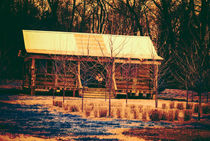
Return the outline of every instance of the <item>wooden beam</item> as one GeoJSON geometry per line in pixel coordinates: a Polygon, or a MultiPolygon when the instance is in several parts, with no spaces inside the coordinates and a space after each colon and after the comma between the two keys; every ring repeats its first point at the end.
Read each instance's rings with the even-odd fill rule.
{"type": "MultiPolygon", "coordinates": [[[[43,55],[31,54],[25,59],[30,58],[40,59],[57,60],[61,60],[78,61],[82,61],[99,62],[111,62],[111,58],[107,57],[94,57],[78,56],[69,56],[55,55],[49,56],[51,55],[43,55]]],[[[157,60],[136,60],[125,58],[115,58],[115,63],[125,63],[126,65],[126,63],[130,64],[128,63],[135,64],[155,64],[160,65],[161,63],[161,61],[157,60]]]]}

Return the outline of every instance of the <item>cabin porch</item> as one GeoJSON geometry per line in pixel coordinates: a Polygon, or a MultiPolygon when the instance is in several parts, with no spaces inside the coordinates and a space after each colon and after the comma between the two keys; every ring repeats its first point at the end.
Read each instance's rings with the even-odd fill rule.
{"type": "Polygon", "coordinates": [[[92,58],[80,57],[69,57],[64,59],[63,56],[57,56],[35,55],[29,55],[25,60],[25,68],[24,66],[25,74],[23,88],[29,92],[33,95],[39,92],[48,92],[48,93],[53,91],[58,93],[61,91],[65,91],[73,96],[81,96],[93,98],[108,98],[109,93],[111,94],[111,98],[125,98],[126,96],[132,98],[140,98],[144,97],[151,98],[156,90],[156,86],[157,78],[155,74],[158,70],[158,65],[161,64],[157,61],[150,61],[146,60],[144,61],[136,60],[120,59],[116,59],[113,61],[108,58],[98,58],[90,57],[92,58]]]}

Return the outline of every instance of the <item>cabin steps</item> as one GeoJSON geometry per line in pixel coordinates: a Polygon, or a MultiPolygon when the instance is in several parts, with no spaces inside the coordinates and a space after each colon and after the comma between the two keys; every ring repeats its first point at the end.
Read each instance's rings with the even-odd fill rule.
{"type": "MultiPolygon", "coordinates": [[[[87,88],[89,89],[85,89],[84,92],[84,98],[98,98],[103,99],[107,98],[108,100],[109,96],[109,89],[103,88],[87,88]]],[[[111,98],[114,98],[113,93],[111,94],[111,98]]]]}

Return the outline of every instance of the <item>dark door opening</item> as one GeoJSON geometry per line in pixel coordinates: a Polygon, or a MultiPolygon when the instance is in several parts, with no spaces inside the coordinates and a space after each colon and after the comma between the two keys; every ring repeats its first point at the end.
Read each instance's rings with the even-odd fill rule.
{"type": "Polygon", "coordinates": [[[106,86],[106,75],[107,73],[103,65],[95,62],[82,62],[81,65],[81,77],[82,85],[86,87],[93,88],[105,88],[106,86]]]}

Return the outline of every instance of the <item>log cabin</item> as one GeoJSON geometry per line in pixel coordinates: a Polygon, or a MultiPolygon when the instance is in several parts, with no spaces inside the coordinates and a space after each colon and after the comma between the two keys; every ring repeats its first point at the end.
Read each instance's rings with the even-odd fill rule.
{"type": "Polygon", "coordinates": [[[111,35],[107,34],[79,33],[71,32],[44,31],[30,30],[23,30],[23,34],[25,49],[23,56],[24,58],[24,78],[23,89],[28,90],[32,95],[39,91],[48,91],[52,90],[57,91],[61,90],[66,91],[70,91],[74,97],[76,92],[79,96],[98,98],[106,97],[109,92],[111,94],[112,98],[120,96],[140,96],[144,95],[148,97],[153,97],[157,91],[158,67],[163,59],[157,53],[150,38],[145,36],[111,35]]]}

